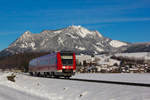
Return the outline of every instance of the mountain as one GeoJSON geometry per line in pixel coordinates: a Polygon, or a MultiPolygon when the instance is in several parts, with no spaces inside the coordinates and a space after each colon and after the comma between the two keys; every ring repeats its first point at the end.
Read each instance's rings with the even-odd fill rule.
{"type": "Polygon", "coordinates": [[[61,29],[57,30],[45,30],[40,33],[36,34],[34,34],[29,31],[27,31],[23,34],[7,48],[0,52],[0,56],[6,56],[20,53],[27,52],[48,52],[64,50],[70,50],[81,53],[85,53],[90,54],[92,53],[97,54],[103,52],[114,52],[119,48],[123,46],[127,46],[128,44],[128,43],[110,39],[103,36],[97,31],[91,31],[81,26],[77,26],[73,25],[66,28],[61,29]]]}
{"type": "Polygon", "coordinates": [[[150,52],[150,42],[145,42],[147,43],[136,43],[129,45],[128,46],[126,49],[127,50],[122,51],[126,53],[141,52],[150,52]]]}

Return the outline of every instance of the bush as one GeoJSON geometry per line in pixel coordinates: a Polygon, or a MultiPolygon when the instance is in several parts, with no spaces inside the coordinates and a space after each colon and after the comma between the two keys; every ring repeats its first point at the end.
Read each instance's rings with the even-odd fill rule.
{"type": "Polygon", "coordinates": [[[9,75],[11,76],[7,76],[7,79],[10,81],[15,82],[15,79],[16,75],[14,74],[9,75]]]}

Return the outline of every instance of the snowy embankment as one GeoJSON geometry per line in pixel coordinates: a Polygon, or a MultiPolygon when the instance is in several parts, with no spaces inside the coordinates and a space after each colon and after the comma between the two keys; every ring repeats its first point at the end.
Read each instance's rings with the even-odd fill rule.
{"type": "Polygon", "coordinates": [[[71,78],[85,79],[100,80],[111,81],[128,82],[139,83],[143,83],[150,84],[150,74],[146,73],[140,73],[142,74],[138,73],[105,73],[107,74],[103,73],[105,74],[99,73],[92,73],[88,74],[90,73],[87,73],[83,74],[77,74],[71,78]]]}
{"type": "MultiPolygon", "coordinates": [[[[39,98],[37,100],[149,100],[150,96],[150,88],[145,87],[129,86],[122,85],[106,84],[83,82],[74,81],[59,79],[46,78],[38,77],[34,77],[22,74],[17,74],[15,80],[17,81],[15,82],[8,81],[6,77],[12,73],[0,73],[0,90],[4,89],[2,90],[4,91],[0,91],[0,100],[36,100],[35,98],[39,98]],[[23,98],[21,99],[19,97],[19,96],[23,98]]],[[[84,74],[85,75],[84,78],[92,78],[97,79],[97,77],[100,77],[100,73],[99,75],[93,74],[84,74]]],[[[78,74],[77,75],[73,77],[78,77],[83,78],[83,74],[78,74]]],[[[107,74],[103,74],[103,78],[107,78],[108,76],[108,75],[107,74]]],[[[136,79],[140,78],[138,77],[140,76],[135,76],[136,79]]],[[[109,76],[113,79],[114,77],[109,76]]],[[[146,77],[144,78],[147,78],[147,74],[146,77]]]]}

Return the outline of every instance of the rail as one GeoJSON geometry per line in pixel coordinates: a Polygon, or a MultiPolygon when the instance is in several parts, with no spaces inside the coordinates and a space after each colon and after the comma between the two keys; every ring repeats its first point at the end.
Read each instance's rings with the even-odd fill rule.
{"type": "Polygon", "coordinates": [[[140,83],[126,82],[113,81],[99,80],[94,80],[84,79],[70,78],[68,79],[62,78],[59,79],[68,80],[76,81],[89,82],[100,83],[113,84],[122,85],[135,86],[146,87],[150,87],[150,84],[144,83],[140,83]]]}

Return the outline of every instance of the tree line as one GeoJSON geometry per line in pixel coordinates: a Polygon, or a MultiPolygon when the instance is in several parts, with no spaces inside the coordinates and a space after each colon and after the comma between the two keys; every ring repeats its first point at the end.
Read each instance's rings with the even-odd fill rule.
{"type": "Polygon", "coordinates": [[[29,53],[21,53],[10,56],[4,57],[6,58],[1,58],[0,61],[0,69],[15,69],[20,70],[25,72],[29,71],[28,70],[29,61],[37,57],[44,56],[42,55],[50,54],[50,52],[31,52],[29,53]]]}

